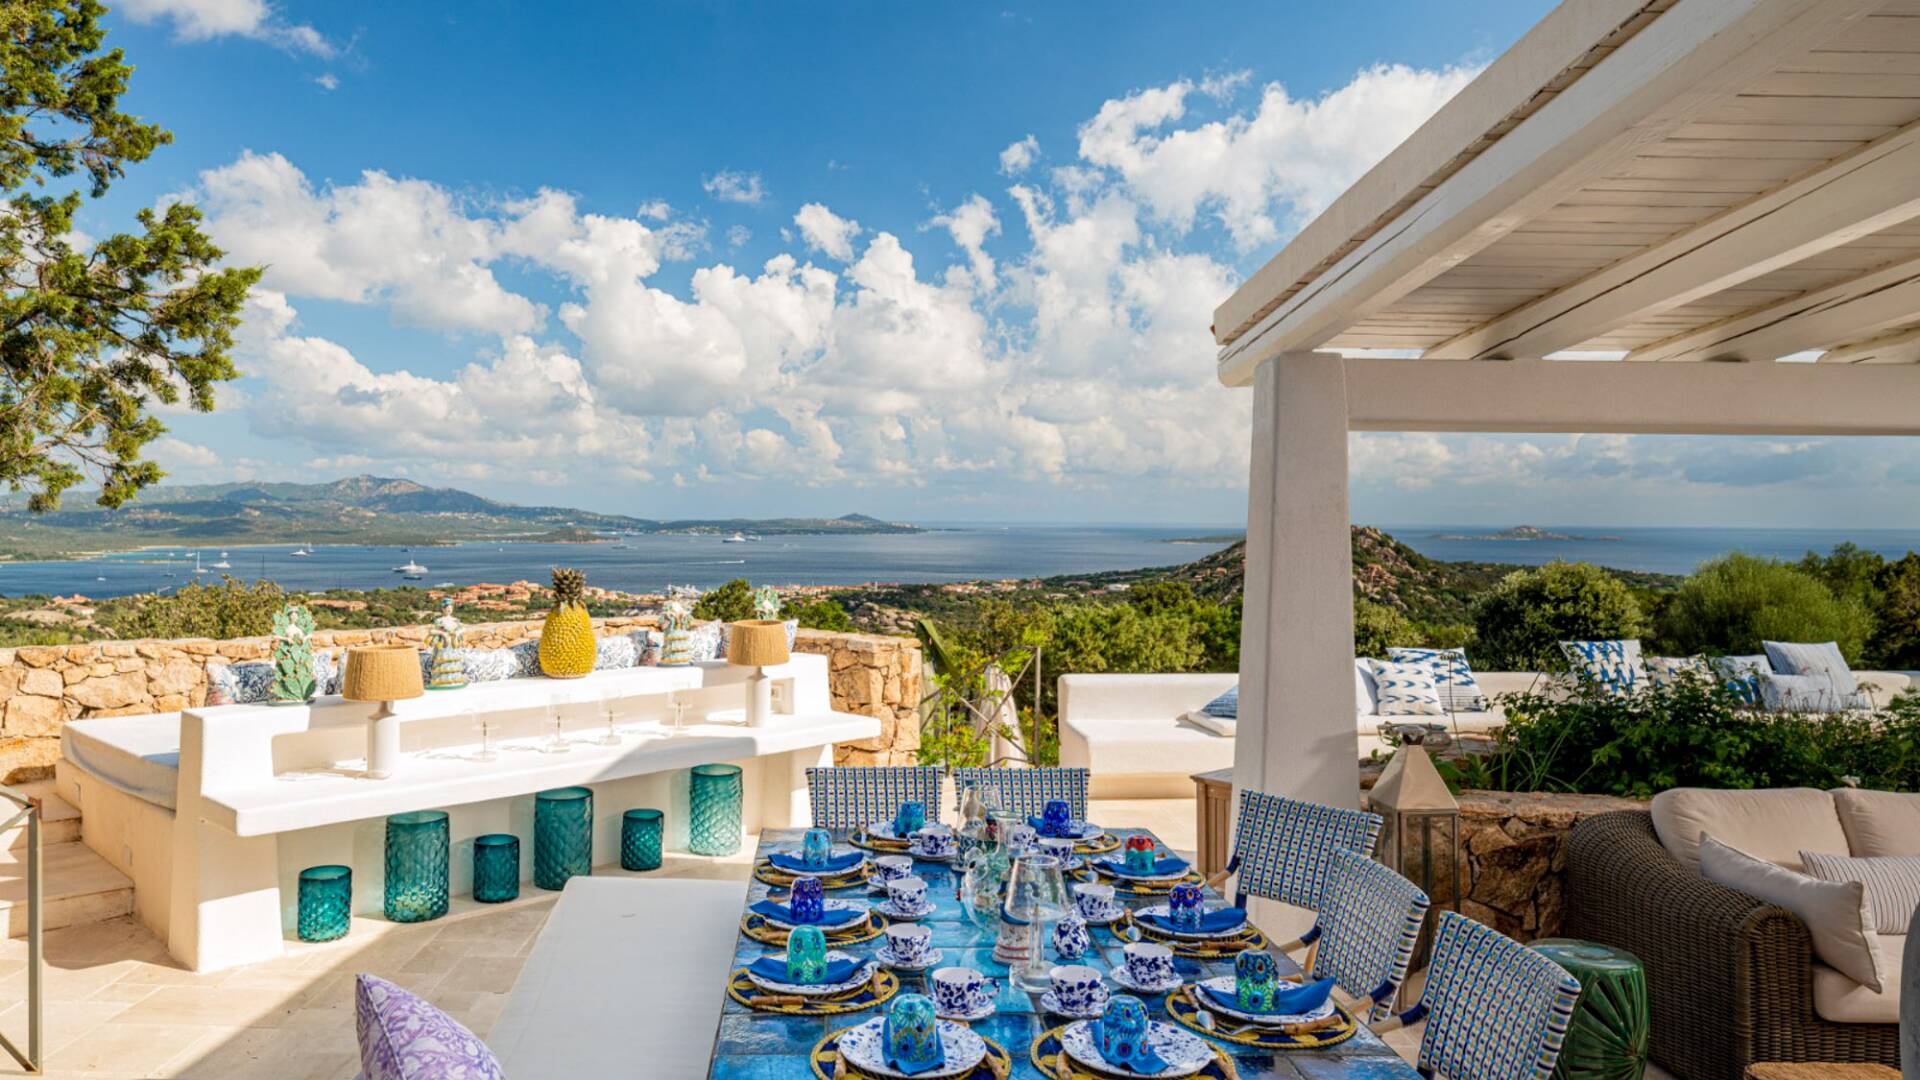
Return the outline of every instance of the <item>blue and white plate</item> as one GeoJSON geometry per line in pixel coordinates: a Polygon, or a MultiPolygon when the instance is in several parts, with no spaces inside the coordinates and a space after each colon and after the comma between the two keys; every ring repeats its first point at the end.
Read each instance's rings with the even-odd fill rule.
{"type": "Polygon", "coordinates": [[[942,863],[950,863],[955,859],[955,854],[951,852],[941,855],[935,855],[926,853],[916,844],[909,847],[906,854],[915,860],[942,863]]]}
{"type": "Polygon", "coordinates": [[[1162,882],[1176,882],[1187,878],[1192,866],[1177,873],[1171,874],[1136,874],[1128,872],[1124,868],[1124,863],[1111,859],[1095,859],[1091,864],[1094,870],[1104,875],[1125,881],[1157,883],[1162,882]]]}
{"type": "Polygon", "coordinates": [[[908,921],[915,921],[929,917],[936,912],[936,905],[930,901],[921,908],[910,910],[900,910],[892,899],[876,902],[871,909],[892,919],[908,921]]]}
{"type": "Polygon", "coordinates": [[[1041,994],[1041,1005],[1044,1011],[1066,1018],[1082,1020],[1096,1018],[1102,1015],[1110,999],[1110,993],[1103,987],[1099,992],[1095,1003],[1084,1010],[1074,1011],[1063,1008],[1054,991],[1048,990],[1041,994]]]}
{"type": "MultiPolygon", "coordinates": [[[[1251,924],[1244,920],[1240,925],[1228,930],[1212,932],[1192,931],[1173,931],[1162,925],[1147,924],[1155,933],[1167,935],[1182,940],[1202,940],[1237,937],[1245,934],[1251,924]]],[[[1171,912],[1170,905],[1165,903],[1146,906],[1135,912],[1136,916],[1151,915],[1171,921],[1171,912]]]]}
{"type": "MultiPolygon", "coordinates": [[[[779,982],[761,977],[748,968],[747,976],[754,984],[771,993],[807,996],[829,996],[851,990],[866,982],[872,977],[874,966],[872,961],[860,963],[853,978],[840,983],[794,984],[779,982]]],[[[833,950],[827,953],[827,961],[842,961],[859,962],[859,958],[843,951],[833,950]]],[[[769,954],[769,959],[783,963],[786,958],[786,953],[769,954]]]]}
{"type": "Polygon", "coordinates": [[[997,1003],[990,997],[971,1013],[960,1013],[936,1012],[938,1019],[968,1023],[980,1021],[994,1015],[997,1010],[997,1003]]]}
{"type": "MultiPolygon", "coordinates": [[[[869,905],[864,901],[834,898],[824,900],[823,906],[826,911],[854,909],[864,914],[869,911],[869,905]]],[[[821,925],[822,932],[830,932],[861,926],[862,922],[860,918],[832,925],[821,925]]],[[[768,924],[778,929],[789,930],[795,929],[798,924],[785,921],[773,916],[760,915],[768,924]]]]}
{"type": "Polygon", "coordinates": [[[986,1047],[981,1038],[965,1025],[949,1020],[937,1020],[945,1060],[942,1065],[910,1076],[888,1065],[885,1057],[884,1016],[877,1016],[858,1026],[841,1033],[838,1043],[839,1053],[857,1069],[864,1073],[899,1080],[943,1080],[966,1075],[986,1057],[986,1047]]]}
{"type": "Polygon", "coordinates": [[[895,957],[889,946],[883,945],[876,951],[876,959],[884,966],[897,971],[916,972],[929,970],[940,964],[943,958],[943,950],[933,947],[919,963],[905,963],[895,957]]]}
{"type": "Polygon", "coordinates": [[[1082,913],[1083,918],[1089,926],[1102,927],[1111,925],[1122,919],[1126,913],[1126,908],[1116,901],[1097,917],[1087,917],[1082,913]]]}
{"type": "Polygon", "coordinates": [[[1190,1076],[1199,1072],[1214,1060],[1214,1051],[1201,1038],[1175,1026],[1157,1021],[1150,1022],[1147,1039],[1150,1045],[1166,1064],[1162,1070],[1150,1074],[1140,1073],[1126,1066],[1108,1062],[1101,1054],[1091,1021],[1083,1020],[1067,1026],[1059,1036],[1064,1052],[1084,1066],[1099,1072],[1129,1076],[1149,1076],[1158,1079],[1190,1076]]]}
{"type": "MultiPolygon", "coordinates": [[[[1209,994],[1195,992],[1193,996],[1198,1004],[1205,1009],[1260,1026],[1281,1026],[1317,1022],[1334,1014],[1335,1006],[1331,998],[1319,1008],[1304,1014],[1280,1014],[1251,1012],[1227,1005],[1209,994]]],[[[1232,996],[1236,991],[1236,979],[1232,976],[1222,976],[1202,981],[1201,986],[1232,996]]]]}
{"type": "Polygon", "coordinates": [[[1106,974],[1121,986],[1138,994],[1146,994],[1150,995],[1167,993],[1183,985],[1184,980],[1176,973],[1163,983],[1156,985],[1138,984],[1124,964],[1116,966],[1106,974]]]}

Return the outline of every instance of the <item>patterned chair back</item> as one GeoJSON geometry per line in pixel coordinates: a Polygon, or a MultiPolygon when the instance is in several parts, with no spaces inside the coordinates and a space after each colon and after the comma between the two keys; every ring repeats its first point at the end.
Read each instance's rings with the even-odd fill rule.
{"type": "Polygon", "coordinates": [[[1081,767],[1037,767],[969,768],[964,767],[951,769],[957,810],[967,789],[977,784],[988,784],[999,791],[1009,812],[1029,816],[1039,816],[1048,800],[1059,799],[1067,801],[1075,818],[1084,820],[1087,815],[1088,769],[1081,767]]]}
{"type": "Polygon", "coordinates": [[[1242,791],[1234,853],[1227,870],[1239,873],[1235,903],[1243,908],[1248,895],[1272,899],[1319,913],[1322,890],[1335,850],[1348,850],[1371,856],[1384,821],[1379,815],[1363,811],[1325,806],[1256,791],[1242,791]]]}
{"type": "Polygon", "coordinates": [[[1312,975],[1317,978],[1331,977],[1349,994],[1370,999],[1369,1022],[1384,1019],[1407,976],[1412,955],[1430,903],[1428,896],[1409,880],[1371,858],[1344,849],[1333,851],[1318,917],[1308,940],[1318,939],[1312,975]]]}
{"type": "Polygon", "coordinates": [[[1427,1019],[1416,1064],[1422,1075],[1493,1080],[1547,1080],[1553,1073],[1581,987],[1579,981],[1548,958],[1489,927],[1453,912],[1441,911],[1421,1003],[1401,1017],[1408,1024],[1427,1019]]]}
{"type": "Polygon", "coordinates": [[[831,829],[854,829],[879,821],[892,819],[904,801],[919,801],[926,805],[930,821],[938,819],[942,781],[941,769],[929,766],[845,766],[841,767],[809,767],[806,771],[812,817],[815,826],[831,829]]]}

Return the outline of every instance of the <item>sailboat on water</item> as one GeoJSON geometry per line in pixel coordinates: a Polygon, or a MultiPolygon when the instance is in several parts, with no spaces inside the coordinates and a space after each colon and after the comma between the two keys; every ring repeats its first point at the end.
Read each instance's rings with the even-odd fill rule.
{"type": "Polygon", "coordinates": [[[228,560],[228,552],[224,550],[220,552],[220,560],[212,565],[213,569],[223,570],[232,568],[231,564],[228,560]]]}
{"type": "Polygon", "coordinates": [[[306,543],[290,553],[290,557],[309,557],[313,554],[310,543],[306,543]]]}

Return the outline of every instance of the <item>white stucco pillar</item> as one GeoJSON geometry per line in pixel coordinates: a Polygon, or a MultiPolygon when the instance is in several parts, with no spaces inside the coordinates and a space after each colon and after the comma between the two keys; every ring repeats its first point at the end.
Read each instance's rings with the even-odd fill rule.
{"type": "Polygon", "coordinates": [[[1358,805],[1353,669],[1347,406],[1342,363],[1330,354],[1286,353],[1260,366],[1255,379],[1238,724],[1235,751],[1235,786],[1339,806],[1358,805]]]}

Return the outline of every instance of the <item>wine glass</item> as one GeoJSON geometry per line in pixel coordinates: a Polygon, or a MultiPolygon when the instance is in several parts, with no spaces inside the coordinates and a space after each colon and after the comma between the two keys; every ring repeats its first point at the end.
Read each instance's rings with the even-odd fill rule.
{"type": "Polygon", "coordinates": [[[1051,986],[1050,967],[1046,959],[1044,943],[1050,939],[1048,925],[1066,915],[1070,902],[1060,861],[1055,855],[1029,854],[1018,857],[1014,862],[1008,879],[1006,913],[1008,917],[1029,926],[1033,945],[1025,959],[1012,974],[1020,986],[1030,992],[1043,992],[1051,986]]]}
{"type": "Polygon", "coordinates": [[[685,712],[690,707],[688,702],[684,701],[678,689],[668,690],[667,698],[671,719],[668,735],[671,737],[683,734],[685,712]]]}
{"type": "Polygon", "coordinates": [[[564,703],[557,699],[550,699],[545,706],[547,715],[552,727],[552,733],[542,747],[544,753],[564,753],[569,751],[571,747],[563,732],[564,703]]]}
{"type": "Polygon", "coordinates": [[[606,733],[596,740],[597,745],[606,746],[619,746],[623,740],[615,727],[618,697],[614,691],[608,689],[599,697],[599,706],[603,713],[606,723],[606,733]]]}
{"type": "Polygon", "coordinates": [[[465,710],[469,726],[478,729],[481,739],[480,749],[471,756],[472,760],[479,762],[493,761],[497,756],[490,743],[491,718],[489,713],[475,705],[469,705],[465,710]]]}

